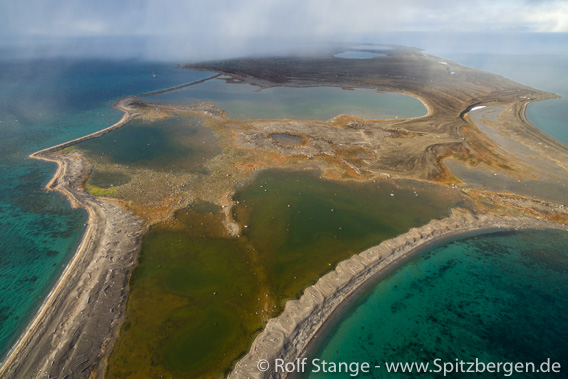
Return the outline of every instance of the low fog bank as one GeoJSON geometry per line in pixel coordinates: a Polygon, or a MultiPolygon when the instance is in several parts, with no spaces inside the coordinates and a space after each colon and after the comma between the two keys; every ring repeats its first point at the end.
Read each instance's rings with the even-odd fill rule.
{"type": "Polygon", "coordinates": [[[7,40],[0,40],[0,60],[15,59],[74,58],[92,58],[118,60],[134,59],[178,63],[182,64],[202,61],[235,58],[240,57],[263,56],[307,55],[333,48],[338,43],[326,41],[303,40],[280,38],[265,38],[261,37],[244,40],[210,38],[205,35],[200,36],[193,35],[189,36],[136,36],[92,37],[43,37],[37,38],[23,37],[7,40]]]}
{"type": "Polygon", "coordinates": [[[452,59],[451,55],[464,54],[515,55],[568,55],[568,33],[533,33],[427,32],[384,32],[369,34],[345,34],[329,36],[325,39],[305,38],[268,37],[261,36],[243,39],[233,38],[219,38],[205,34],[199,35],[141,36],[69,37],[24,37],[0,39],[0,59],[68,58],[135,59],[181,63],[190,63],[200,61],[255,56],[308,55],[337,48],[342,46],[357,45],[363,43],[392,44],[421,48],[430,54],[452,59]]]}
{"type": "Polygon", "coordinates": [[[247,57],[308,55],[342,51],[365,43],[402,45],[422,49],[425,53],[455,61],[463,65],[496,73],[522,83],[561,94],[566,94],[565,83],[551,75],[550,71],[562,73],[568,63],[568,33],[474,32],[382,32],[363,34],[335,34],[324,39],[259,36],[252,38],[219,38],[215,35],[200,34],[160,36],[36,37],[0,38],[0,61],[43,59],[93,59],[123,61],[132,59],[154,62],[166,62],[176,65],[203,61],[247,57]]]}

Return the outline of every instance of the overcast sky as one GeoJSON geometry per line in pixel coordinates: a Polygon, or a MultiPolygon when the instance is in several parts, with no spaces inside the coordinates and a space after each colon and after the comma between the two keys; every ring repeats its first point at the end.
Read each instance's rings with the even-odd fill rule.
{"type": "MultiPolygon", "coordinates": [[[[265,45],[271,41],[296,41],[301,38],[315,40],[380,40],[381,33],[403,31],[483,32],[492,31],[523,32],[568,32],[568,0],[326,0],[96,0],[0,0],[0,39],[17,41],[21,37],[33,38],[72,37],[160,36],[164,38],[180,37],[195,49],[208,50],[235,50],[262,41],[265,45]]],[[[159,53],[160,48],[153,47],[153,54],[159,53]]],[[[161,46],[165,52],[169,46],[161,46]]]]}

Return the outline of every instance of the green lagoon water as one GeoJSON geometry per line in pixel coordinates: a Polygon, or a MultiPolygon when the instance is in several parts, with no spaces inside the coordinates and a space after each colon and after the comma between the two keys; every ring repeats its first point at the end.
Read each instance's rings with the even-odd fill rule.
{"type": "Polygon", "coordinates": [[[216,139],[213,134],[212,130],[204,126],[201,119],[194,117],[169,117],[154,122],[138,119],[133,120],[123,127],[99,138],[90,140],[78,145],[89,157],[100,163],[111,163],[141,168],[146,168],[161,171],[188,172],[202,172],[205,161],[221,152],[221,148],[215,143],[216,139]]]}
{"type": "Polygon", "coordinates": [[[346,114],[363,118],[374,119],[405,118],[422,116],[427,114],[427,110],[423,103],[416,98],[396,93],[380,93],[371,89],[360,89],[346,90],[335,87],[311,87],[303,88],[277,87],[261,89],[253,85],[238,83],[227,83],[222,79],[215,79],[179,90],[150,97],[143,99],[150,102],[190,105],[209,101],[214,103],[217,107],[226,111],[229,117],[242,120],[255,119],[284,119],[288,118],[303,120],[328,120],[341,114],[346,114]]]}
{"type": "Polygon", "coordinates": [[[21,59],[13,52],[2,50],[0,57],[0,160],[0,262],[0,355],[5,354],[40,305],[62,271],[72,253],[76,250],[85,229],[86,215],[84,211],[71,209],[67,200],[60,193],[46,192],[43,188],[57,170],[54,164],[28,158],[29,153],[85,135],[109,126],[120,120],[122,113],[111,108],[114,101],[123,96],[165,88],[210,76],[212,73],[178,70],[173,64],[133,61],[61,58],[39,59],[21,59]],[[152,70],[158,74],[158,78],[152,78],[152,70]]]}
{"type": "MultiPolygon", "coordinates": [[[[248,304],[253,304],[265,288],[258,287],[260,273],[250,269],[260,257],[245,241],[257,238],[259,247],[268,245],[270,237],[261,230],[273,228],[278,253],[267,254],[261,265],[277,279],[269,285],[281,291],[278,307],[287,296],[294,296],[319,275],[351,252],[340,252],[344,247],[363,248],[437,216],[442,217],[449,206],[394,201],[378,207],[382,217],[370,215],[359,198],[337,201],[333,192],[324,192],[318,184],[308,203],[300,201],[313,184],[293,184],[297,178],[288,179],[261,177],[272,191],[289,185],[291,190],[280,194],[281,200],[267,198],[263,182],[255,182],[238,194],[250,206],[236,214],[251,227],[242,242],[228,241],[210,233],[218,222],[209,212],[217,210],[190,209],[177,215],[183,227],[177,230],[152,230],[145,239],[140,267],[135,275],[129,313],[138,303],[150,310],[147,330],[136,329],[136,337],[125,343],[126,359],[118,362],[147,372],[162,367],[183,375],[197,369],[188,359],[188,353],[207,361],[232,361],[231,352],[237,356],[249,346],[245,334],[261,327],[260,318],[241,310],[248,304]],[[300,256],[298,272],[313,271],[316,275],[302,278],[306,282],[283,282],[284,274],[278,274],[279,265],[287,272],[295,271],[294,262],[300,256]],[[362,226],[361,220],[367,220],[375,236],[340,233],[362,226]],[[341,211],[349,222],[339,224],[327,210],[341,211]],[[337,250],[324,260],[312,258],[337,245],[337,250]],[[197,293],[206,307],[202,313],[194,313],[197,293]],[[310,213],[331,216],[322,223],[315,223],[310,213]],[[240,314],[249,326],[228,318],[240,314]],[[275,210],[286,216],[272,222],[275,210]],[[309,249],[299,246],[302,238],[307,238],[309,249]],[[272,201],[287,206],[282,210],[270,205],[272,201]],[[235,349],[218,354],[220,347],[235,349]],[[142,285],[145,278],[150,278],[148,288],[142,285]],[[195,261],[202,271],[195,271],[195,261]],[[304,255],[294,252],[297,247],[304,255]]],[[[207,77],[210,73],[175,70],[171,65],[131,60],[124,62],[89,59],[13,59],[3,52],[0,62],[0,172],[2,179],[0,194],[0,351],[5,353],[46,295],[77,245],[84,230],[85,213],[71,209],[67,201],[58,193],[47,193],[42,189],[56,170],[54,165],[26,158],[34,151],[90,133],[115,123],[122,115],[110,107],[118,97],[152,91],[207,77]]],[[[418,100],[395,94],[390,105],[380,105],[388,98],[371,90],[346,91],[337,88],[265,89],[213,80],[200,85],[147,99],[152,101],[194,104],[198,101],[211,100],[235,118],[297,117],[326,120],[342,112],[370,118],[413,117],[425,114],[426,110],[418,100]]],[[[566,294],[566,289],[556,285],[566,279],[566,271],[549,270],[545,276],[535,276],[543,265],[554,267],[561,260],[547,249],[556,242],[564,253],[568,244],[564,236],[534,233],[534,245],[546,247],[534,254],[525,254],[530,239],[525,238],[505,255],[512,263],[495,260],[494,253],[503,251],[495,237],[483,245],[481,259],[471,261],[480,265],[485,259],[501,268],[515,265],[521,253],[527,266],[517,265],[519,275],[504,275],[526,293],[534,292],[541,297],[535,308],[501,291],[501,303],[492,295],[484,298],[485,282],[497,282],[501,273],[488,275],[479,288],[473,288],[459,274],[454,278],[461,286],[444,286],[431,303],[439,302],[444,289],[451,295],[443,298],[449,305],[452,297],[460,298],[462,286],[479,295],[474,305],[494,311],[509,311],[550,322],[560,326],[544,331],[544,339],[554,341],[550,334],[566,337],[566,311],[558,293],[566,294]]],[[[561,48],[552,56],[524,54],[521,58],[499,54],[480,55],[492,40],[485,37],[481,51],[466,54],[467,62],[456,59],[459,48],[439,55],[471,66],[499,73],[518,81],[565,95],[567,63],[561,48]]],[[[538,127],[566,143],[566,102],[562,99],[529,105],[528,117],[538,127]],[[543,104],[558,106],[544,111],[540,120],[530,112],[543,104]]],[[[177,143],[139,123],[124,131],[124,141],[139,159],[128,164],[143,162],[146,154],[169,153],[150,144],[148,151],[136,144],[144,138],[129,140],[129,133],[138,128],[159,147],[171,147],[177,143]]],[[[498,348],[524,345],[511,342],[515,335],[502,326],[515,326],[504,313],[503,319],[488,330],[500,337],[492,340],[498,348]]],[[[463,330],[475,329],[483,319],[470,308],[472,317],[462,313],[463,330]]],[[[127,181],[126,177],[94,176],[91,180],[103,185],[127,181]]],[[[405,297],[419,291],[428,291],[428,283],[410,280],[412,291],[400,296],[405,297]]],[[[412,199],[412,194],[403,192],[379,200],[412,199]]],[[[393,342],[401,341],[411,348],[423,341],[400,337],[393,342]]],[[[534,329],[526,341],[535,341],[544,329],[534,329]]],[[[439,269],[440,275],[465,268],[449,265],[447,270],[439,269]]],[[[128,162],[129,157],[116,152],[112,158],[128,162]]],[[[445,328],[434,319],[430,325],[434,331],[445,328]]],[[[400,319],[406,319],[399,304],[394,307],[400,319]]],[[[535,345],[548,354],[547,345],[538,341],[535,345]]],[[[376,321],[371,320],[367,330],[375,329],[376,321]]],[[[136,324],[126,322],[123,332],[136,324]]],[[[428,46],[414,41],[406,45],[428,46]]],[[[113,132],[104,138],[119,138],[113,132]]],[[[348,187],[344,192],[360,193],[348,187]]],[[[550,37],[538,35],[539,41],[550,37]]],[[[486,346],[491,355],[496,350],[486,346]]],[[[461,42],[455,46],[469,48],[461,42]]],[[[565,339],[558,346],[566,346],[565,339]]]]}
{"type": "Polygon", "coordinates": [[[259,175],[254,182],[235,194],[234,199],[240,203],[235,212],[235,219],[248,226],[245,234],[255,245],[267,267],[267,274],[275,284],[276,291],[289,298],[297,297],[306,286],[305,277],[316,279],[342,260],[382,241],[407,231],[411,227],[422,225],[432,219],[445,217],[450,207],[457,206],[468,207],[467,203],[455,193],[439,186],[407,182],[398,184],[405,187],[399,188],[392,183],[380,181],[364,184],[353,182],[338,182],[320,179],[318,173],[306,172],[270,171],[259,175]]]}
{"type": "MultiPolygon", "coordinates": [[[[360,377],[395,378],[407,376],[386,372],[384,362],[433,362],[437,357],[446,362],[479,360],[483,362],[543,362],[548,359],[561,364],[562,372],[553,377],[566,377],[568,368],[568,296],[568,231],[533,231],[505,231],[471,237],[443,244],[414,259],[367,291],[348,312],[344,315],[313,356],[331,362],[368,362],[382,367],[360,377]]],[[[309,378],[344,377],[348,375],[310,374],[309,378]]],[[[535,374],[514,374],[513,377],[542,377],[535,374]]],[[[438,378],[442,374],[421,374],[425,378],[438,378]]],[[[481,377],[504,377],[503,373],[494,375],[486,373],[481,377]]],[[[475,374],[454,374],[447,377],[464,377],[475,374]]]]}
{"type": "Polygon", "coordinates": [[[238,191],[234,198],[239,202],[234,217],[247,227],[242,238],[229,238],[224,234],[219,209],[210,205],[193,206],[176,213],[175,222],[156,225],[144,238],[139,265],[133,275],[125,325],[109,361],[108,378],[138,377],[149,376],[197,377],[223,374],[239,356],[248,349],[256,331],[262,327],[263,315],[275,316],[280,312],[286,300],[298,297],[303,289],[334,268],[337,263],[364,249],[436,218],[446,217],[452,206],[467,206],[456,193],[433,185],[409,182],[402,188],[388,182],[378,182],[368,184],[336,182],[320,179],[318,172],[293,172],[272,170],[260,173],[253,181],[238,191]]]}

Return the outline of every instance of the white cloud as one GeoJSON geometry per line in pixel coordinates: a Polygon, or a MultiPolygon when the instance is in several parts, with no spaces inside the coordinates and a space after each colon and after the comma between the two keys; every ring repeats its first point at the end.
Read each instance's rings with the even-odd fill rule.
{"type": "MultiPolygon", "coordinates": [[[[139,44],[142,54],[162,56],[176,54],[180,56],[199,55],[217,57],[250,52],[262,44],[262,51],[296,45],[302,41],[351,41],[362,40],[375,41],[388,32],[413,31],[451,31],[480,32],[501,31],[524,32],[568,32],[568,5],[566,0],[334,0],[101,0],[95,2],[88,0],[52,0],[0,1],[0,37],[28,35],[45,37],[56,36],[80,37],[85,36],[151,36],[160,37],[139,44]]],[[[112,49],[118,50],[120,43],[112,44],[105,42],[112,49]]]]}
{"type": "Polygon", "coordinates": [[[0,2],[0,32],[14,34],[42,33],[47,35],[158,34],[224,33],[227,38],[264,35],[317,36],[332,36],[342,34],[361,34],[392,30],[458,30],[479,31],[496,30],[568,32],[568,5],[562,0],[543,1],[519,0],[360,0],[345,1],[331,0],[242,0],[238,1],[220,0],[135,0],[119,1],[101,0],[97,2],[70,0],[48,1],[40,0],[29,0],[25,2],[0,2]]]}

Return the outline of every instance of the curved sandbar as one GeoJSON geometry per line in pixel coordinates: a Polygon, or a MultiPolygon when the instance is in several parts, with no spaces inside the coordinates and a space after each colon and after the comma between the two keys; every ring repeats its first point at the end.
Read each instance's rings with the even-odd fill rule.
{"type": "Polygon", "coordinates": [[[284,378],[288,374],[274,371],[274,363],[276,359],[282,359],[286,362],[291,362],[304,355],[308,346],[330,317],[344,302],[356,294],[377,276],[383,273],[397,263],[409,257],[427,245],[446,238],[469,232],[496,229],[530,228],[535,229],[546,228],[567,229],[563,225],[541,221],[529,218],[502,217],[483,215],[478,216],[454,211],[451,216],[442,220],[435,220],[420,228],[415,228],[396,238],[384,242],[338,264],[335,270],[320,278],[316,284],[307,288],[299,300],[288,301],[282,314],[270,320],[263,331],[256,337],[248,354],[237,363],[229,378],[284,378]],[[270,367],[266,372],[260,372],[257,366],[260,360],[267,360],[270,367]]]}
{"type": "Polygon", "coordinates": [[[29,157],[57,163],[58,169],[51,181],[46,185],[46,189],[60,192],[68,198],[73,208],[85,208],[88,213],[87,229],[75,254],[27,327],[0,366],[0,377],[27,378],[38,377],[87,378],[102,370],[105,358],[117,337],[117,331],[123,319],[130,275],[136,264],[141,236],[145,228],[140,220],[117,203],[96,197],[85,192],[82,186],[91,170],[91,165],[82,155],[73,152],[66,155],[56,154],[60,150],[106,134],[125,125],[138,113],[131,105],[134,99],[174,90],[215,78],[218,74],[208,78],[163,90],[122,98],[113,107],[125,113],[120,121],[100,131],[33,153],[29,157]]]}
{"type": "Polygon", "coordinates": [[[97,198],[83,191],[81,185],[91,167],[83,157],[72,155],[62,157],[47,151],[33,156],[39,159],[57,162],[59,166],[56,175],[48,185],[48,189],[60,191],[68,197],[73,207],[84,207],[89,214],[88,227],[79,248],[25,331],[9,353],[0,370],[0,376],[17,378],[46,377],[60,377],[87,378],[96,369],[122,320],[130,274],[136,262],[140,236],[143,230],[141,222],[118,204],[97,198]]]}

